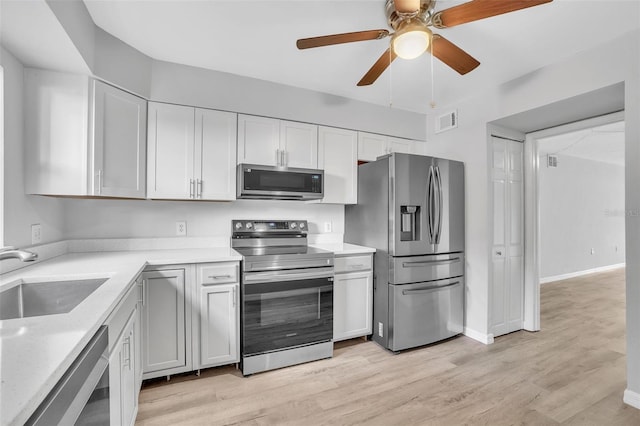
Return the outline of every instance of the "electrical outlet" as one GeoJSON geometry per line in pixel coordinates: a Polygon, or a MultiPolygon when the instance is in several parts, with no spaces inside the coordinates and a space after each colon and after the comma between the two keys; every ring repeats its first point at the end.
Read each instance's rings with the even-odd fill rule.
{"type": "Polygon", "coordinates": [[[593,248],[591,248],[590,253],[592,255],[596,254],[595,253],[595,249],[593,248]]]}
{"type": "Polygon", "coordinates": [[[378,324],[378,331],[379,337],[383,337],[383,325],[380,321],[378,324]]]}
{"type": "Polygon", "coordinates": [[[36,244],[41,243],[42,239],[42,232],[41,225],[39,224],[32,224],[31,227],[31,244],[36,244]]]}
{"type": "Polygon", "coordinates": [[[187,234],[187,228],[186,221],[177,221],[176,224],[176,236],[186,236],[187,234]]]}
{"type": "Polygon", "coordinates": [[[329,233],[332,232],[332,222],[324,222],[324,231],[325,233],[329,233]]]}

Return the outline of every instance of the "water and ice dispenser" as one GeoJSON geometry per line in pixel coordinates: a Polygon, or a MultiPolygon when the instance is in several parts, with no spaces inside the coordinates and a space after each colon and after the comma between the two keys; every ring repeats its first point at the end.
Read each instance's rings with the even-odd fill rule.
{"type": "Polygon", "coordinates": [[[416,241],[420,239],[420,206],[412,205],[407,205],[405,206],[401,206],[401,241],[416,241]]]}

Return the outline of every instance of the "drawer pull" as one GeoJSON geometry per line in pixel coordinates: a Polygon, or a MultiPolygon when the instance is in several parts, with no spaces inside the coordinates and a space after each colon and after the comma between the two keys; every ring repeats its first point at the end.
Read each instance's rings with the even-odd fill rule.
{"type": "Polygon", "coordinates": [[[403,290],[401,295],[421,294],[433,292],[435,290],[441,290],[460,284],[459,280],[445,285],[436,285],[423,288],[419,289],[407,290],[403,290]]]}
{"type": "Polygon", "coordinates": [[[217,280],[220,279],[227,279],[231,278],[231,275],[229,274],[225,275],[212,275],[208,276],[208,278],[217,280]]]}
{"type": "Polygon", "coordinates": [[[428,260],[420,261],[404,262],[402,263],[402,267],[418,267],[428,265],[433,265],[444,264],[455,263],[460,262],[460,259],[461,258],[457,257],[452,259],[436,260],[428,260]]]}

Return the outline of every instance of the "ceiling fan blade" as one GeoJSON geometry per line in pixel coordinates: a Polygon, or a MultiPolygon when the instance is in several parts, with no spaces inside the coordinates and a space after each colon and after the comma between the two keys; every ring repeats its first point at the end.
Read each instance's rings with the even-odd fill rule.
{"type": "Polygon", "coordinates": [[[433,34],[432,42],[428,50],[430,51],[433,56],[437,58],[460,74],[463,75],[471,71],[480,65],[480,62],[478,61],[463,50],[445,38],[437,34],[433,34]]]}
{"type": "Polygon", "coordinates": [[[420,0],[394,0],[394,8],[398,14],[412,14],[417,13],[420,9],[420,0]]]}
{"type": "Polygon", "coordinates": [[[466,3],[443,10],[435,13],[432,19],[433,24],[437,28],[446,28],[482,19],[507,13],[551,2],[552,0],[473,0],[466,3]]]}
{"type": "Polygon", "coordinates": [[[357,86],[365,86],[373,84],[377,79],[386,69],[397,56],[390,48],[386,50],[369,70],[357,84],[357,86]]]}
{"type": "Polygon", "coordinates": [[[298,49],[304,49],[346,43],[380,39],[389,36],[389,31],[382,29],[371,30],[338,34],[300,39],[296,43],[298,49]]]}

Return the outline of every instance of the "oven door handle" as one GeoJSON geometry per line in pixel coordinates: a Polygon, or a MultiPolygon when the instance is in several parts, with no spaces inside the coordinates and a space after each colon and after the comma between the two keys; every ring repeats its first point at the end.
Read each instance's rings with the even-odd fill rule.
{"type": "Polygon", "coordinates": [[[334,272],[333,267],[324,267],[322,268],[314,268],[310,270],[306,270],[302,271],[298,270],[290,270],[270,271],[245,273],[243,276],[243,280],[244,284],[252,284],[274,282],[289,281],[325,278],[333,278],[334,272]]]}

